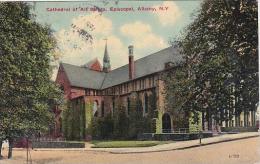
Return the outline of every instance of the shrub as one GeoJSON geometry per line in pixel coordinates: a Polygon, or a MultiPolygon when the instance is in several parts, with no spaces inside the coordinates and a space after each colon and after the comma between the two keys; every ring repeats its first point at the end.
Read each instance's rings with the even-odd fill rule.
{"type": "Polygon", "coordinates": [[[126,114],[126,110],[124,106],[121,106],[115,110],[113,117],[114,130],[113,133],[113,138],[118,139],[124,139],[128,137],[128,130],[129,124],[129,120],[126,114]]]}
{"type": "Polygon", "coordinates": [[[100,131],[101,138],[106,139],[112,138],[113,134],[114,124],[113,125],[113,120],[111,116],[111,114],[110,114],[106,116],[101,120],[100,125],[101,123],[100,127],[101,133],[100,131]]]}
{"type": "Polygon", "coordinates": [[[113,135],[113,129],[114,127],[113,120],[110,114],[102,118],[99,118],[95,117],[92,122],[92,126],[91,131],[92,129],[91,133],[93,138],[96,139],[111,139],[113,135]]]}
{"type": "Polygon", "coordinates": [[[63,108],[62,118],[63,117],[62,121],[63,127],[62,129],[64,137],[68,140],[83,140],[85,137],[85,110],[84,103],[83,99],[78,99],[70,101],[67,102],[67,106],[64,110],[63,108]]]}

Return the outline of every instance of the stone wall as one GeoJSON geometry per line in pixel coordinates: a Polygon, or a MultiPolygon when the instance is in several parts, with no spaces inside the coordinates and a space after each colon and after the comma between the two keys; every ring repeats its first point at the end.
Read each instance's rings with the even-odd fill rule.
{"type": "Polygon", "coordinates": [[[61,141],[33,141],[32,144],[32,148],[85,148],[85,143],[83,142],[77,142],[61,141]]]}

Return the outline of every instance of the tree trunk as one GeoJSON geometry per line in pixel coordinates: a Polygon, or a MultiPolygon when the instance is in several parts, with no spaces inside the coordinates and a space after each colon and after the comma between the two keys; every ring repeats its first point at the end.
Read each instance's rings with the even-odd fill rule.
{"type": "Polygon", "coordinates": [[[205,114],[206,113],[202,112],[202,129],[204,132],[205,128],[205,114]]]}
{"type": "Polygon", "coordinates": [[[0,142],[0,160],[2,158],[2,154],[1,153],[2,149],[2,145],[3,141],[1,139],[0,142]]]}
{"type": "Polygon", "coordinates": [[[8,159],[12,158],[12,153],[13,143],[13,139],[8,139],[9,144],[8,155],[8,159]]]}

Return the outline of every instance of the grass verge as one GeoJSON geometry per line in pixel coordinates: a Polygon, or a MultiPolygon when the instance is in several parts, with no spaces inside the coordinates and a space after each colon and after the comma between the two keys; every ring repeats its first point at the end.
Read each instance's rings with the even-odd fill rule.
{"type": "Polygon", "coordinates": [[[93,142],[91,143],[95,145],[91,147],[94,148],[120,148],[137,147],[149,147],[158,145],[163,144],[170,143],[174,141],[92,141],[93,142]]]}

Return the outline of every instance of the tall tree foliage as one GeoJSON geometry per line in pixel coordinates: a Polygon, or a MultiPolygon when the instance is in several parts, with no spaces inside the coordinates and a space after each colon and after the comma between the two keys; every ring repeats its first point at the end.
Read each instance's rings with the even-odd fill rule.
{"type": "Polygon", "coordinates": [[[123,106],[122,101],[118,98],[116,98],[115,104],[115,108],[113,112],[113,137],[116,138],[120,139],[127,138],[128,133],[129,121],[129,120],[127,116],[127,111],[125,106],[123,106]]]}
{"type": "Polygon", "coordinates": [[[140,99],[139,95],[133,95],[135,96],[131,96],[130,105],[129,122],[129,130],[128,137],[133,138],[137,138],[137,135],[143,133],[144,123],[143,112],[142,101],[140,99]]]}
{"type": "Polygon", "coordinates": [[[61,109],[63,109],[62,114],[62,130],[64,137],[68,140],[84,140],[86,135],[85,133],[86,129],[86,119],[85,106],[84,99],[81,97],[76,99],[68,101],[67,101],[66,105],[61,109]]]}
{"type": "Polygon", "coordinates": [[[0,85],[0,140],[8,139],[11,146],[8,156],[11,157],[12,155],[11,151],[13,140],[20,137],[30,137],[48,129],[52,118],[51,109],[58,101],[61,95],[60,90],[50,80],[51,67],[50,69],[51,52],[55,46],[55,42],[48,27],[44,27],[31,19],[30,8],[26,3],[20,2],[1,2],[0,7],[0,85]]]}
{"type": "Polygon", "coordinates": [[[201,7],[198,11],[193,22],[186,29],[183,36],[176,42],[185,58],[185,63],[182,70],[177,70],[175,75],[176,79],[172,81],[166,79],[167,93],[168,97],[167,101],[169,106],[177,106],[173,109],[180,108],[196,113],[196,111],[202,111],[207,113],[207,118],[214,116],[216,120],[222,121],[230,119],[232,115],[239,115],[243,111],[247,112],[251,110],[255,110],[258,99],[258,58],[257,54],[258,50],[257,17],[257,4],[256,0],[236,0],[232,1],[220,0],[213,1],[209,0],[202,1],[201,7]]]}

